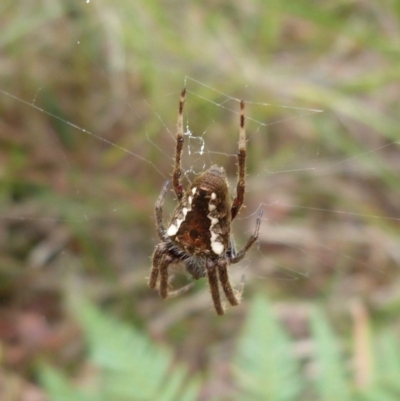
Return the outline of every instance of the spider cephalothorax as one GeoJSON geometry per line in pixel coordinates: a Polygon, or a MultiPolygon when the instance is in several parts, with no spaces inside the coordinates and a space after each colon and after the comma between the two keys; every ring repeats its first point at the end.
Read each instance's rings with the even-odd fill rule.
{"type": "Polygon", "coordinates": [[[169,225],[165,230],[162,219],[162,208],[164,197],[168,188],[168,181],[164,186],[156,204],[156,218],[158,234],[162,242],[155,248],[149,283],[150,288],[156,288],[159,274],[160,278],[159,290],[161,296],[165,299],[168,295],[168,266],[173,263],[182,262],[190,274],[196,279],[207,276],[215,308],[219,316],[224,313],[220,297],[219,286],[220,282],[227,299],[231,305],[238,305],[239,301],[230,283],[227,269],[230,264],[239,262],[257,239],[261,218],[260,211],[254,232],[243,249],[236,253],[231,236],[231,222],[237,215],[243,203],[245,188],[245,174],[246,138],[244,124],[244,102],[241,102],[240,129],[238,160],[238,179],[236,195],[232,203],[225,172],[222,167],[214,166],[197,177],[184,193],[180,180],[181,174],[181,156],[183,145],[183,119],[182,114],[186,91],[183,89],[180,100],[177,129],[175,163],[173,174],[173,187],[179,203],[174,212],[169,225]]]}

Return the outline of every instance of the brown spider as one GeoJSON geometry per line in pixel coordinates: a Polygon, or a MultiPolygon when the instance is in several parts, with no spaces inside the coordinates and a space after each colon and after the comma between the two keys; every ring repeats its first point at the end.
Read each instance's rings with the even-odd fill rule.
{"type": "Polygon", "coordinates": [[[223,315],[224,311],[221,301],[219,287],[220,282],[227,299],[231,305],[239,305],[240,294],[236,296],[230,282],[227,268],[231,264],[239,262],[245,255],[257,239],[262,215],[262,211],[259,212],[254,232],[242,250],[236,253],[233,240],[230,233],[231,229],[231,222],[237,215],[244,201],[245,185],[246,138],[245,127],[244,102],[240,102],[240,129],[238,159],[238,180],[235,197],[232,203],[229,193],[227,178],[224,169],[215,165],[197,177],[185,193],[181,183],[181,158],[184,139],[183,122],[183,108],[186,92],[184,88],[181,93],[177,126],[175,161],[173,173],[173,187],[179,203],[174,212],[169,227],[165,229],[163,223],[163,201],[169,185],[168,180],[164,185],[155,206],[157,232],[162,242],[157,245],[152,257],[152,266],[149,282],[149,287],[155,290],[159,274],[160,276],[159,292],[162,298],[168,298],[168,266],[173,263],[182,262],[190,274],[196,279],[207,276],[215,309],[218,315],[223,315]]]}

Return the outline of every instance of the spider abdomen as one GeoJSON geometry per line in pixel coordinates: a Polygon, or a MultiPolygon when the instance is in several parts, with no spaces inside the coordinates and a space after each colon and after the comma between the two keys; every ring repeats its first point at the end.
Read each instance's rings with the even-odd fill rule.
{"type": "Polygon", "coordinates": [[[221,256],[227,251],[229,242],[231,215],[231,203],[228,186],[224,169],[217,166],[213,166],[207,171],[195,179],[193,183],[183,197],[181,202],[174,213],[167,231],[167,234],[176,245],[182,248],[190,255],[206,255],[212,258],[221,256]]]}

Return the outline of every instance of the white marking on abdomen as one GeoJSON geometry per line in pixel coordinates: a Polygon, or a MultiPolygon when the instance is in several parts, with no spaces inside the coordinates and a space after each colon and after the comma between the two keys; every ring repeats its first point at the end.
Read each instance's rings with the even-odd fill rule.
{"type": "Polygon", "coordinates": [[[215,217],[214,218],[211,214],[215,209],[216,211],[216,205],[211,203],[211,202],[217,198],[216,194],[214,192],[211,194],[211,198],[209,203],[208,208],[210,212],[211,213],[206,216],[211,220],[210,227],[210,245],[212,250],[215,254],[220,255],[224,252],[224,245],[217,239],[219,238],[218,234],[214,232],[214,226],[215,226],[219,223],[219,219],[215,217]]]}
{"type": "MultiPolygon", "coordinates": [[[[193,198],[192,196],[188,196],[187,207],[186,206],[182,207],[180,215],[183,217],[177,219],[168,227],[167,231],[167,235],[170,237],[176,235],[181,225],[185,219],[187,215],[188,212],[192,210],[191,207],[193,198]]],[[[193,197],[194,196],[197,190],[196,186],[192,190],[193,197]]]]}

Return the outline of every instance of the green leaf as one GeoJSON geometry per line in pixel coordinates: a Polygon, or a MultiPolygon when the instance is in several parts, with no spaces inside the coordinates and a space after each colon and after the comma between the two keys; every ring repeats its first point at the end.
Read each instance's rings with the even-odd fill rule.
{"type": "Polygon", "coordinates": [[[40,380],[47,391],[50,401],[92,401],[99,400],[99,398],[90,396],[76,389],[74,389],[64,376],[51,367],[44,365],[40,366],[39,374],[40,380]]]}
{"type": "Polygon", "coordinates": [[[400,390],[400,385],[399,381],[400,377],[400,350],[398,338],[391,332],[385,331],[378,340],[378,350],[377,355],[378,373],[380,379],[385,381],[392,382],[397,385],[400,390]]]}
{"type": "Polygon", "coordinates": [[[339,350],[336,339],[323,313],[319,308],[315,308],[311,317],[311,326],[315,348],[315,360],[317,364],[318,373],[316,379],[316,385],[317,391],[323,401],[351,401],[351,391],[348,379],[347,370],[342,356],[339,350]]]}
{"type": "Polygon", "coordinates": [[[200,381],[195,377],[190,377],[188,369],[182,364],[174,364],[173,353],[168,349],[155,344],[141,333],[134,328],[116,320],[102,313],[86,300],[81,298],[71,302],[71,310],[81,324],[88,346],[90,359],[97,369],[98,376],[96,381],[97,385],[94,390],[96,397],[90,398],[77,390],[63,378],[50,368],[40,369],[44,385],[50,395],[51,400],[70,401],[90,401],[94,400],[115,401],[150,401],[154,400],[167,401],[195,401],[199,395],[200,381]]]}
{"type": "Polygon", "coordinates": [[[365,390],[357,399],[357,401],[398,401],[399,399],[399,394],[391,394],[383,389],[381,388],[376,387],[372,387],[372,388],[365,390]]]}
{"type": "Polygon", "coordinates": [[[246,324],[240,339],[237,352],[234,361],[234,372],[240,392],[237,396],[237,400],[263,400],[286,401],[298,400],[302,387],[299,375],[299,366],[293,355],[292,346],[288,336],[277,321],[266,298],[258,295],[252,302],[246,324]]]}

